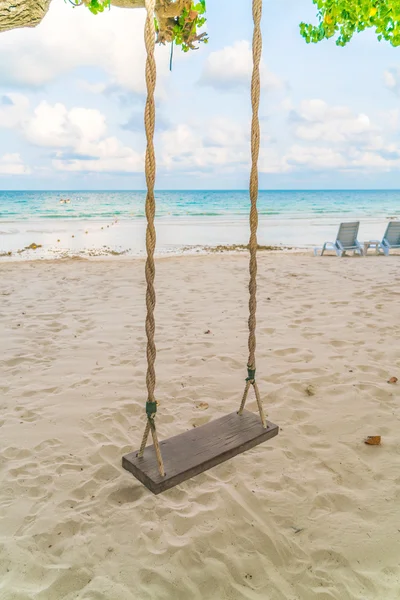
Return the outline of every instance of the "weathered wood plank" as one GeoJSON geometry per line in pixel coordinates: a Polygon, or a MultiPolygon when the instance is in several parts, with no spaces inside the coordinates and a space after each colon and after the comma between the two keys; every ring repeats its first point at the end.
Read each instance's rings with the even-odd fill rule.
{"type": "Polygon", "coordinates": [[[213,421],[205,425],[188,431],[160,442],[161,449],[166,473],[165,477],[160,477],[153,445],[146,447],[143,458],[138,458],[137,451],[124,456],[122,460],[122,466],[129,471],[153,493],[158,494],[179,484],[277,435],[279,431],[279,427],[268,421],[266,430],[261,426],[259,415],[245,410],[241,416],[235,412],[213,421]]]}

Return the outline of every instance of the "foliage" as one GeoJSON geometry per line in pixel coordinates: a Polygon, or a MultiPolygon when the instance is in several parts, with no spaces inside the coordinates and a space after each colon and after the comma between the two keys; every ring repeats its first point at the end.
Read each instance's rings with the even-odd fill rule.
{"type": "Polygon", "coordinates": [[[106,7],[110,8],[110,0],[90,0],[89,2],[85,3],[86,5],[93,14],[97,14],[103,12],[106,7]]]}
{"type": "Polygon", "coordinates": [[[379,42],[383,39],[390,42],[394,46],[400,46],[400,0],[312,0],[317,6],[319,25],[301,23],[300,28],[301,34],[308,43],[316,43],[322,40],[338,35],[335,43],[339,46],[345,46],[351,39],[354,33],[361,32],[368,28],[374,28],[379,42]]]}
{"type": "MultiPolygon", "coordinates": [[[[318,25],[300,23],[300,30],[301,34],[307,43],[316,43],[336,36],[336,45],[345,46],[352,38],[354,34],[373,27],[379,41],[383,39],[390,42],[393,46],[400,46],[400,0],[312,0],[317,8],[318,25]]],[[[200,42],[207,43],[209,38],[206,33],[199,34],[198,30],[206,23],[206,0],[179,0],[183,8],[179,15],[161,19],[155,18],[155,26],[157,34],[157,42],[163,44],[171,42],[180,47],[185,52],[197,48],[195,44],[200,42]]],[[[92,13],[97,14],[110,7],[110,0],[68,0],[75,6],[86,5],[92,13]]],[[[175,7],[175,2],[170,4],[175,7]]]]}
{"type": "Polygon", "coordinates": [[[180,47],[185,53],[192,49],[197,49],[194,43],[199,42],[208,43],[208,38],[206,33],[198,34],[198,30],[205,24],[206,20],[204,16],[206,9],[206,4],[205,0],[199,0],[199,3],[189,2],[180,15],[169,19],[169,23],[165,30],[161,31],[160,25],[155,17],[155,25],[159,43],[171,42],[180,47]]]}
{"type": "MultiPolygon", "coordinates": [[[[155,27],[157,34],[157,41],[162,44],[167,42],[171,42],[181,47],[185,53],[192,49],[197,49],[195,45],[196,42],[208,43],[208,37],[206,33],[199,34],[198,30],[206,23],[206,19],[204,15],[206,11],[206,0],[199,0],[197,3],[187,0],[181,13],[177,16],[164,19],[161,25],[155,16],[155,27]]],[[[110,8],[110,0],[67,0],[74,6],[81,6],[83,3],[94,15],[103,12],[106,8],[110,8]]]]}
{"type": "Polygon", "coordinates": [[[80,6],[83,4],[88,7],[88,8],[93,14],[97,14],[103,12],[107,7],[110,8],[110,0],[67,0],[74,6],[80,6]]]}

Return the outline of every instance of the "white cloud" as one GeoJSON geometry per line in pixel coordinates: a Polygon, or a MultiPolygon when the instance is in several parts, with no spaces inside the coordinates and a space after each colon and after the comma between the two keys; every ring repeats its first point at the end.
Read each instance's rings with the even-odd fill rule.
{"type": "MultiPolygon", "coordinates": [[[[123,87],[137,93],[145,93],[144,71],[145,67],[145,52],[143,34],[145,11],[138,9],[131,10],[118,8],[113,6],[111,10],[95,16],[85,7],[73,8],[70,4],[56,0],[52,2],[48,14],[37,28],[26,28],[3,32],[0,37],[0,56],[8,58],[0,61],[0,78],[3,86],[7,84],[40,87],[69,72],[78,67],[97,67],[103,69],[108,75],[112,84],[123,87]]],[[[168,48],[158,48],[158,74],[168,73],[168,48]]]]}
{"type": "Polygon", "coordinates": [[[384,72],[383,77],[384,83],[387,88],[391,89],[395,89],[397,86],[397,80],[394,72],[388,70],[384,72]]]}
{"type": "MultiPolygon", "coordinates": [[[[305,171],[344,171],[365,169],[372,170],[385,170],[389,168],[398,168],[400,161],[400,153],[396,145],[388,143],[371,124],[369,118],[362,115],[354,115],[348,107],[330,107],[321,101],[312,101],[301,104],[301,117],[305,124],[311,128],[313,136],[305,136],[305,144],[290,144],[290,139],[285,139],[283,144],[269,145],[268,138],[262,139],[260,148],[259,173],[272,174],[305,171]],[[333,145],[333,140],[341,143],[333,145]],[[337,133],[332,132],[336,127],[337,133]]],[[[205,172],[219,174],[235,171],[250,172],[250,161],[249,124],[230,120],[225,117],[208,121],[206,129],[199,123],[181,124],[162,133],[160,137],[159,167],[168,171],[192,173],[198,176],[205,172]]]]}
{"type": "Polygon", "coordinates": [[[400,113],[399,109],[395,108],[396,109],[385,110],[380,111],[379,116],[379,120],[383,127],[386,127],[389,131],[393,133],[395,131],[399,129],[400,121],[400,113]]]}
{"type": "MultiPolygon", "coordinates": [[[[12,126],[30,143],[36,146],[52,149],[56,151],[56,157],[52,162],[52,166],[58,170],[75,171],[90,171],[141,172],[144,167],[143,153],[139,153],[122,143],[114,136],[107,135],[107,126],[105,117],[99,110],[77,107],[69,109],[60,102],[52,105],[45,101],[40,102],[33,112],[28,111],[29,103],[23,95],[11,95],[14,104],[4,103],[0,107],[0,126],[12,126]]],[[[18,155],[8,155],[3,167],[7,172],[22,173],[27,172],[18,155]]]]}
{"type": "Polygon", "coordinates": [[[61,103],[57,103],[52,106],[43,100],[36,108],[32,117],[26,125],[24,133],[28,141],[36,145],[51,147],[75,147],[76,150],[80,150],[80,146],[95,141],[104,136],[106,130],[105,117],[98,109],[77,108],[73,108],[69,110],[61,103]]]}
{"type": "Polygon", "coordinates": [[[223,118],[211,120],[206,127],[198,123],[192,125],[182,124],[163,132],[160,139],[160,167],[170,170],[197,172],[221,172],[222,168],[226,172],[233,168],[238,169],[248,168],[250,153],[247,126],[223,118]]]}
{"type": "Polygon", "coordinates": [[[396,170],[400,169],[400,149],[394,145],[390,144],[382,153],[371,151],[353,151],[351,154],[351,163],[353,167],[364,170],[368,172],[372,170],[388,172],[392,170],[396,170]]]}
{"type": "Polygon", "coordinates": [[[292,101],[290,97],[287,97],[282,100],[281,105],[280,105],[283,111],[289,111],[294,109],[292,101]]]}
{"type": "Polygon", "coordinates": [[[394,67],[384,71],[383,76],[383,82],[386,88],[387,88],[395,94],[400,96],[400,67],[394,67]]]}
{"type": "Polygon", "coordinates": [[[85,80],[77,80],[77,84],[82,90],[95,94],[100,94],[104,93],[107,89],[107,84],[103,82],[93,83],[91,83],[85,80]]]}
{"type": "MultiPolygon", "coordinates": [[[[218,174],[242,171],[249,173],[251,157],[250,140],[250,123],[234,121],[225,117],[210,119],[204,127],[204,123],[196,122],[189,124],[180,124],[165,131],[160,135],[159,156],[159,166],[169,171],[182,171],[200,174],[205,172],[218,174]]],[[[277,157],[275,149],[273,153],[267,145],[269,141],[269,137],[263,136],[261,142],[260,166],[264,157],[265,172],[269,172],[272,166],[281,172],[284,168],[277,157]]]]}
{"type": "Polygon", "coordinates": [[[53,161],[53,165],[57,170],[74,171],[90,171],[139,172],[143,170],[144,164],[143,155],[124,145],[114,136],[106,136],[107,129],[104,115],[96,109],[74,108],[67,110],[65,106],[61,104],[51,106],[43,102],[37,107],[33,118],[25,130],[28,140],[38,145],[59,149],[56,157],[53,161]]]}
{"type": "Polygon", "coordinates": [[[29,107],[29,101],[27,97],[22,94],[14,93],[9,93],[7,94],[0,95],[0,127],[13,129],[21,125],[25,118],[29,107]]]}
{"type": "Polygon", "coordinates": [[[293,145],[286,154],[284,158],[286,164],[295,167],[306,167],[313,170],[342,169],[345,168],[348,164],[347,158],[341,154],[343,153],[321,146],[309,146],[293,145]]]}
{"type": "MultiPolygon", "coordinates": [[[[389,132],[393,132],[393,124],[399,117],[397,110],[381,115],[387,119],[380,129],[373,124],[367,115],[353,113],[347,106],[331,106],[319,99],[302,102],[292,121],[295,134],[303,143],[293,144],[288,136],[280,138],[280,144],[269,145],[270,140],[265,135],[261,140],[259,167],[260,173],[281,173],[307,170],[324,171],[334,170],[385,171],[400,169],[400,150],[395,142],[390,141],[389,132]]],[[[63,103],[40,102],[33,110],[26,96],[19,94],[0,95],[0,127],[13,128],[30,143],[53,151],[51,166],[55,171],[76,172],[144,172],[144,151],[139,152],[123,143],[115,136],[109,133],[105,116],[99,110],[80,107],[67,108],[63,103]]],[[[201,177],[203,173],[218,175],[233,172],[250,172],[250,123],[219,116],[203,121],[194,121],[173,126],[168,123],[165,129],[157,132],[157,163],[160,171],[191,174],[201,177]]],[[[0,159],[0,174],[28,174],[31,170],[24,165],[19,154],[7,154],[0,159]]]]}
{"type": "Polygon", "coordinates": [[[340,106],[332,107],[322,100],[318,99],[312,99],[310,100],[306,100],[301,103],[299,113],[302,118],[311,122],[319,122],[343,118],[347,118],[351,113],[348,107],[340,106]]]}
{"type": "Polygon", "coordinates": [[[294,124],[294,136],[302,140],[311,142],[322,141],[333,143],[342,143],[354,140],[375,146],[381,145],[381,139],[379,135],[379,129],[372,124],[369,117],[362,113],[355,115],[348,107],[342,106],[331,106],[319,99],[314,99],[301,102],[299,111],[295,113],[294,124]]]}
{"type": "Polygon", "coordinates": [[[115,155],[105,152],[103,157],[101,156],[89,160],[69,159],[53,159],[53,165],[56,169],[61,171],[78,172],[122,172],[131,173],[142,172],[144,168],[144,160],[136,152],[129,148],[123,153],[120,148],[115,155]]]}
{"type": "Polygon", "coordinates": [[[31,173],[31,169],[29,167],[25,166],[19,153],[12,153],[10,154],[6,154],[0,157],[0,174],[5,175],[26,175],[31,173]]]}
{"type": "MultiPolygon", "coordinates": [[[[252,69],[252,51],[248,40],[236,41],[233,45],[211,53],[207,59],[199,82],[204,85],[208,85],[220,90],[228,91],[234,89],[249,89],[250,85],[252,69]]],[[[281,80],[267,68],[262,60],[260,67],[261,83],[262,87],[269,89],[276,89],[282,86],[281,80]]]]}
{"type": "Polygon", "coordinates": [[[400,168],[400,149],[393,144],[389,144],[383,149],[379,151],[367,150],[361,150],[353,146],[348,146],[347,148],[335,149],[322,146],[313,146],[293,145],[283,158],[283,162],[287,165],[290,170],[302,170],[304,167],[310,170],[321,171],[337,170],[338,171],[352,171],[356,170],[368,173],[372,171],[384,171],[388,172],[394,169],[397,170],[400,168]]]}
{"type": "Polygon", "coordinates": [[[279,152],[276,148],[271,148],[263,146],[260,148],[259,163],[258,167],[260,173],[266,173],[270,174],[283,173],[293,170],[293,168],[286,162],[286,157],[279,152]]]}
{"type": "Polygon", "coordinates": [[[237,147],[249,145],[250,127],[250,123],[243,124],[223,117],[216,119],[212,119],[208,122],[208,126],[203,141],[206,146],[212,146],[219,147],[230,146],[237,147]]]}

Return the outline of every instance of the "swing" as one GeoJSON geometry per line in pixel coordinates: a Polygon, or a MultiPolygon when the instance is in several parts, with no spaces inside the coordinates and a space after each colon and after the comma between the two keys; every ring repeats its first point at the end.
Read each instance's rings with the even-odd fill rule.
{"type": "Polygon", "coordinates": [[[146,381],[148,396],[146,403],[147,421],[141,445],[139,450],[123,456],[121,466],[130,472],[154,494],[158,494],[179,484],[277,435],[279,431],[278,426],[266,421],[259,391],[255,378],[256,318],[257,236],[258,215],[257,208],[258,186],[258,161],[260,138],[258,114],[260,95],[260,76],[259,69],[262,45],[260,24],[263,0],[253,0],[254,31],[253,36],[253,70],[251,88],[252,111],[251,144],[252,164],[250,180],[251,209],[250,214],[250,236],[249,331],[248,345],[249,349],[248,375],[239,411],[230,414],[197,428],[159,442],[155,422],[157,403],[155,399],[155,363],[156,351],[154,339],[155,327],[154,315],[155,301],[154,279],[155,275],[154,253],[156,239],[154,222],[155,212],[154,186],[155,182],[155,156],[153,143],[155,123],[155,112],[154,93],[156,80],[154,10],[156,0],[146,0],[147,17],[145,27],[147,100],[145,110],[145,125],[147,142],[145,168],[147,188],[146,205],[147,228],[146,233],[147,257],[145,271],[147,284],[146,299],[147,370],[146,381]],[[244,409],[250,386],[254,388],[260,418],[244,409]],[[145,447],[150,431],[154,445],[145,447]]]}

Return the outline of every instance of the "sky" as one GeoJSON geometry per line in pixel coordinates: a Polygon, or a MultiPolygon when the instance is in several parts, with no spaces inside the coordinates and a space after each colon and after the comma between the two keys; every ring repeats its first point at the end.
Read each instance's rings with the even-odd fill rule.
{"type": "MultiPolygon", "coordinates": [[[[112,8],[95,17],[85,7],[73,8],[67,1],[53,0],[49,12],[39,26],[0,33],[0,189],[7,190],[121,190],[145,188],[143,111],[145,100],[145,52],[143,38],[145,10],[112,8]]],[[[299,22],[316,22],[316,10],[311,0],[264,0],[262,28],[263,37],[262,82],[260,113],[262,137],[259,164],[261,189],[400,189],[400,50],[376,39],[372,31],[359,34],[343,49],[330,40],[308,45],[299,35],[299,22]]],[[[245,189],[248,185],[250,165],[250,89],[252,21],[250,0],[207,0],[209,44],[186,54],[175,48],[172,73],[169,69],[170,47],[157,47],[156,138],[157,174],[156,189],[245,189]]]]}

